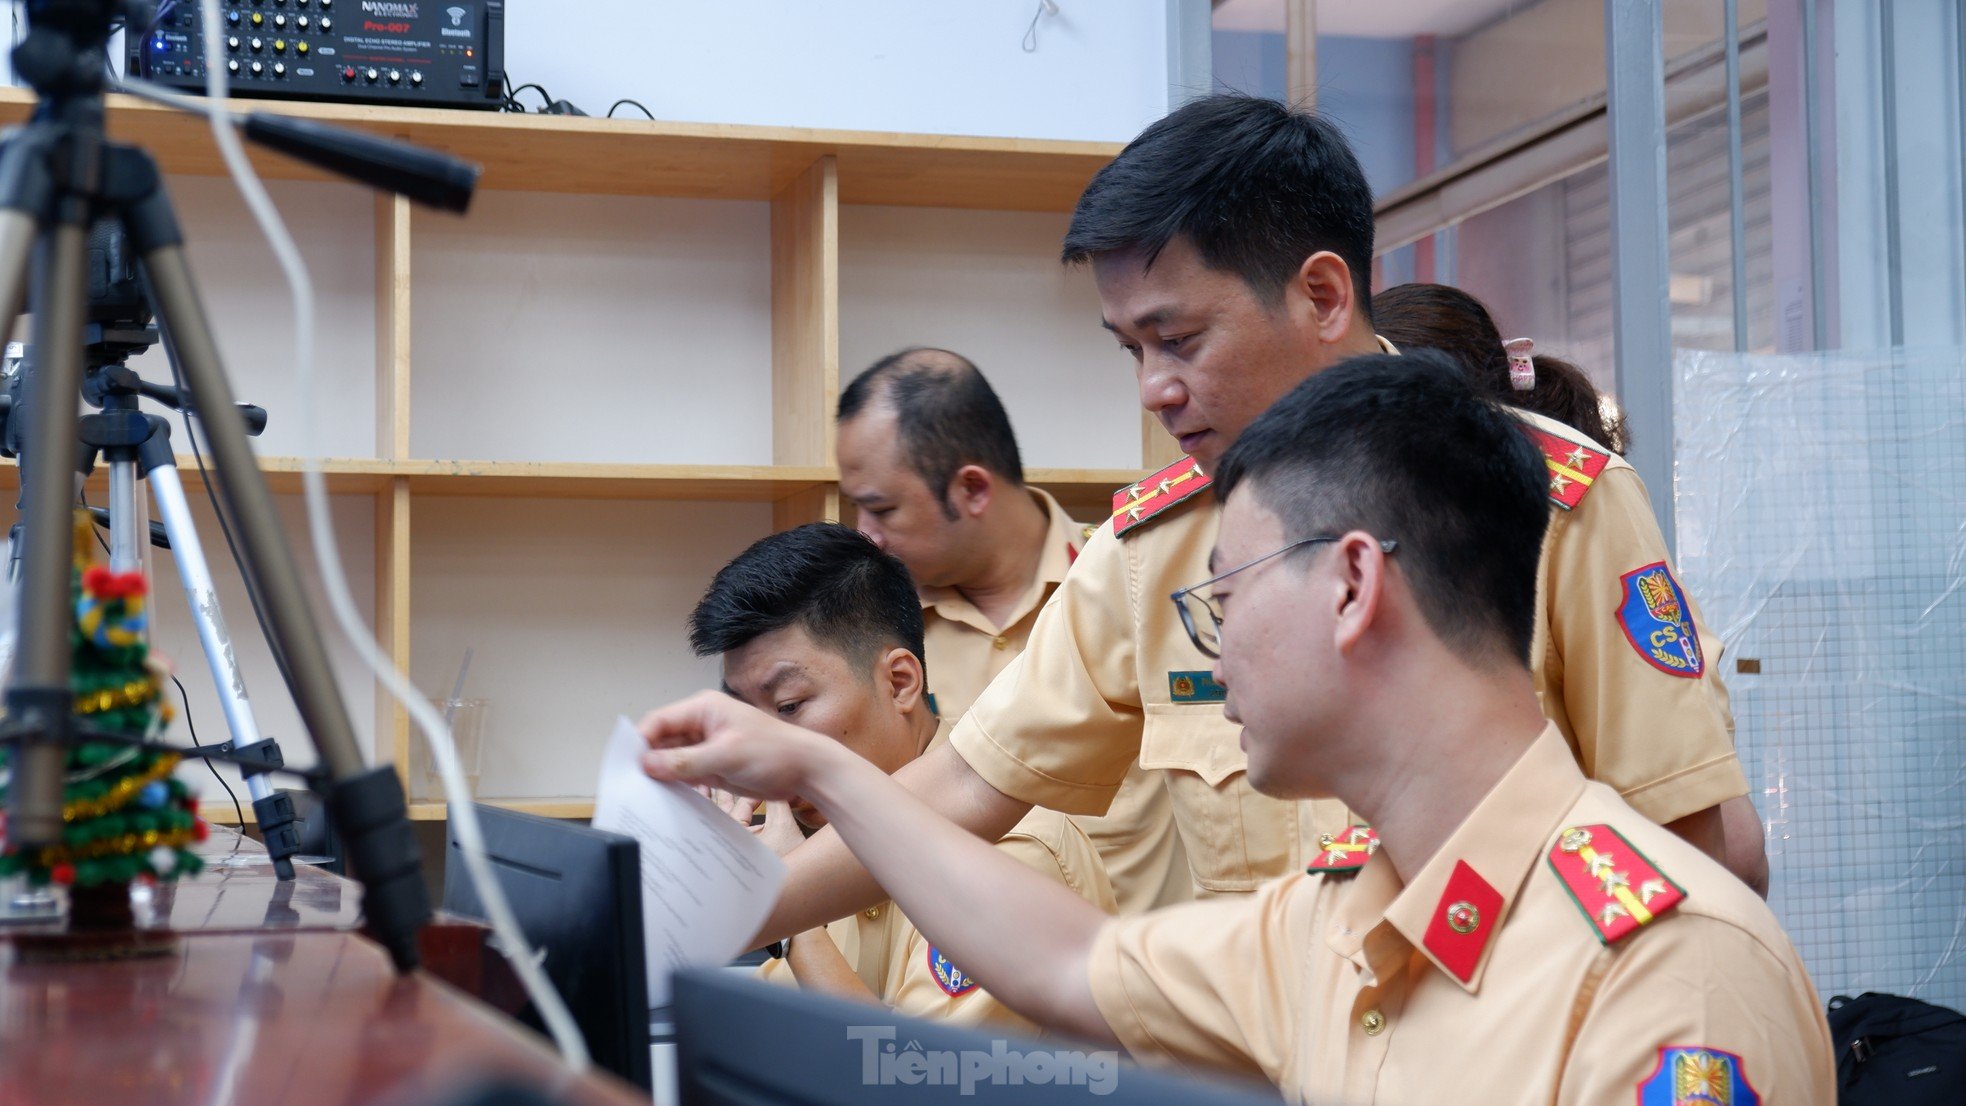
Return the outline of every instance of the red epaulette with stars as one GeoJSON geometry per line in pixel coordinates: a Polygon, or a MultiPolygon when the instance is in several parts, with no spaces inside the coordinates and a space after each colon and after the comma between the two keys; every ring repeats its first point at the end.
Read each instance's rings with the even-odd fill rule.
{"type": "Polygon", "coordinates": [[[1549,850],[1548,863],[1598,935],[1601,942],[1609,946],[1677,906],[1685,897],[1685,891],[1656,869],[1631,843],[1606,824],[1566,828],[1549,850]]]}
{"type": "Polygon", "coordinates": [[[1525,423],[1521,428],[1544,455],[1549,477],[1548,491],[1551,500],[1561,509],[1570,510],[1578,506],[1609,462],[1610,456],[1607,452],[1525,423]]]}
{"type": "Polygon", "coordinates": [[[1113,496],[1112,524],[1116,536],[1122,535],[1209,487],[1212,480],[1191,457],[1183,459],[1130,485],[1116,490],[1113,496]]]}
{"type": "Polygon", "coordinates": [[[1319,839],[1319,850],[1306,865],[1306,871],[1314,874],[1354,872],[1362,868],[1376,850],[1379,843],[1374,830],[1365,825],[1354,825],[1337,834],[1322,834],[1319,839]]]}

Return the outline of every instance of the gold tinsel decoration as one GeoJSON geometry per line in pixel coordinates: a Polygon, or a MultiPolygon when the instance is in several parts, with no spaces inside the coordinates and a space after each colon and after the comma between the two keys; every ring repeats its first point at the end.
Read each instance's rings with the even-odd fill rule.
{"type": "Polygon", "coordinates": [[[175,770],[181,758],[176,754],[164,754],[148,769],[142,773],[121,779],[99,798],[65,804],[63,808],[63,821],[72,822],[100,817],[123,807],[141,790],[149,784],[166,778],[175,770]]]}
{"type": "Polygon", "coordinates": [[[155,699],[159,692],[159,685],[154,679],[146,678],[131,681],[119,688],[105,689],[76,698],[75,713],[86,715],[98,714],[140,706],[155,699]]]}
{"type": "Polygon", "coordinates": [[[187,848],[196,840],[194,831],[187,829],[167,833],[154,830],[101,839],[84,846],[72,849],[67,846],[51,846],[40,851],[38,863],[50,867],[65,861],[71,862],[106,856],[130,855],[140,850],[149,850],[161,845],[174,849],[187,848]]]}

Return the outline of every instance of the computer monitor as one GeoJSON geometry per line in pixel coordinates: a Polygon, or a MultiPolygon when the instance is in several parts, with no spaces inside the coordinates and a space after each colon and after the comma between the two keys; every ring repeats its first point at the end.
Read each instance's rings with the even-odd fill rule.
{"type": "Polygon", "coordinates": [[[886,1102],[972,1104],[1015,1103],[1021,1106],[1277,1106],[1276,1092],[1265,1086],[1228,1080],[1211,1083],[1146,1070],[1120,1060],[1116,1052],[1059,1040],[1029,1040],[904,1017],[876,1007],[764,983],[729,971],[679,971],[674,981],[679,1099],[682,1106],[861,1106],[886,1102]]]}
{"type": "MultiPolygon", "coordinates": [[[[585,826],[475,803],[491,866],[530,945],[545,954],[544,971],[567,1004],[586,1041],[595,1063],[644,1089],[651,1089],[649,1021],[638,846],[634,839],[585,826]]],[[[453,824],[447,834],[444,909],[481,920],[486,914],[462,857],[453,824]]],[[[519,1018],[537,1030],[544,1026],[530,1005],[519,1018]]]]}

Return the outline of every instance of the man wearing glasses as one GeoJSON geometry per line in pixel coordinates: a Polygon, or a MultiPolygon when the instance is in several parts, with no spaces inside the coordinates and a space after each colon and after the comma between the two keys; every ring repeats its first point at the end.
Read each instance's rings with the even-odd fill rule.
{"type": "MultiPolygon", "coordinates": [[[[1107,327],[1134,362],[1142,405],[1175,437],[1188,460],[1124,490],[1111,523],[1094,534],[1034,625],[1027,649],[986,690],[940,748],[896,776],[984,839],[995,839],[1035,804],[1074,814],[1103,812],[1133,765],[1162,772],[1198,895],[1241,894],[1327,856],[1357,819],[1338,802],[1281,802],[1252,789],[1215,685],[1165,595],[1202,576],[1220,512],[1208,476],[1244,427],[1298,382],[1348,357],[1386,350],[1369,323],[1372,197],[1356,159],[1332,124],[1267,101],[1219,95],[1190,103],[1146,130],[1092,180],[1073,215],[1065,257],[1091,265],[1107,327]]],[[[1551,527],[1533,670],[1578,761],[1646,814],[1751,878],[1761,861],[1758,834],[1735,841],[1721,829],[1720,805],[1747,803],[1716,665],[1703,664],[1669,676],[1638,651],[1667,620],[1634,603],[1635,639],[1613,619],[1628,574],[1635,589],[1650,566],[1660,607],[1691,633],[1697,617],[1670,579],[1661,537],[1628,465],[1584,461],[1595,474],[1588,502],[1566,484],[1564,520],[1551,527]]],[[[832,832],[817,835],[787,857],[789,875],[760,943],[842,916],[884,897],[832,832]]],[[[1415,463],[1467,464],[1423,433],[1407,445],[1415,463]]]]}
{"type": "Polygon", "coordinates": [[[1012,1008],[1047,1027],[1149,1056],[1261,1074],[1298,1102],[1834,1102],[1835,1074],[1829,1033],[1804,967],[1763,901],[1715,862],[1582,773],[1560,731],[1542,715],[1530,667],[1541,544],[1550,513],[1544,461],[1510,414],[1483,398],[1438,355],[1359,357],[1309,379],[1248,427],[1216,467],[1221,529],[1207,560],[1215,575],[1161,599],[1209,654],[1255,790],[1280,800],[1335,799],[1369,820],[1323,870],[1282,877],[1250,896],[1206,901],[1115,919],[1003,857],[864,762],[766,716],[709,693],[647,717],[645,769],[658,779],[714,780],[769,799],[796,793],[817,806],[919,927],[1012,1008]],[[1419,441],[1455,463],[1414,455],[1419,441]]]}

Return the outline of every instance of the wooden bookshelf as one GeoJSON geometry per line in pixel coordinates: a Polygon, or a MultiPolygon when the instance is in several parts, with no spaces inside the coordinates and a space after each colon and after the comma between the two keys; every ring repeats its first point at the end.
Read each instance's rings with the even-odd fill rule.
{"type": "MultiPolygon", "coordinates": [[[[1118,152],[1117,144],[687,123],[236,98],[239,110],[263,110],[405,139],[483,165],[481,187],[502,190],[766,200],[777,198],[821,158],[837,159],[841,203],[1029,211],[1069,211],[1092,174],[1118,152]]],[[[110,96],[111,136],[148,147],[168,173],[223,175],[206,120],[125,96],[110,96]]],[[[268,178],[325,179],[321,173],[280,155],[255,150],[255,163],[268,178]]],[[[31,92],[0,88],[0,126],[22,122],[33,104],[31,92]]]]}
{"type": "MultiPolygon", "coordinates": [[[[412,433],[418,227],[430,227],[400,198],[380,196],[374,204],[374,456],[330,457],[319,464],[331,493],[373,500],[374,626],[385,649],[406,672],[413,642],[433,639],[411,619],[415,594],[450,594],[418,567],[416,533],[441,534],[474,500],[625,501],[657,505],[649,510],[731,511],[730,505],[768,505],[771,528],[841,517],[831,418],[840,385],[841,209],[848,205],[948,208],[985,212],[1068,212],[1093,174],[1119,151],[1116,144],[981,138],[523,115],[487,112],[240,100],[241,110],[263,109],[405,139],[482,165],[481,189],[562,194],[763,201],[769,208],[770,408],[770,465],[585,463],[417,456],[412,433]]],[[[222,176],[206,121],[124,97],[110,97],[111,135],[147,147],[168,174],[222,176]]],[[[1084,521],[1105,518],[1112,490],[1139,475],[1130,468],[1033,468],[1027,476],[1084,521]]],[[[407,776],[411,735],[407,718],[376,689],[374,749],[407,776]]],[[[554,817],[590,816],[590,797],[494,799],[501,805],[554,817]]],[[[274,455],[259,459],[273,492],[297,495],[302,485],[299,459],[274,455]]],[[[320,180],[321,174],[277,154],[254,151],[254,162],[269,179],[320,180]]],[[[0,126],[24,121],[33,101],[21,89],[0,89],[0,126]]],[[[192,457],[179,458],[186,489],[202,499],[205,483],[192,457]]],[[[415,803],[412,817],[433,821],[445,815],[439,803],[415,803]]],[[[208,818],[231,822],[233,809],[223,801],[203,803],[208,818]]],[[[17,487],[18,470],[9,462],[0,467],[0,487],[17,487]]],[[[1158,431],[1142,433],[1142,462],[1151,459],[1158,431]]]]}

